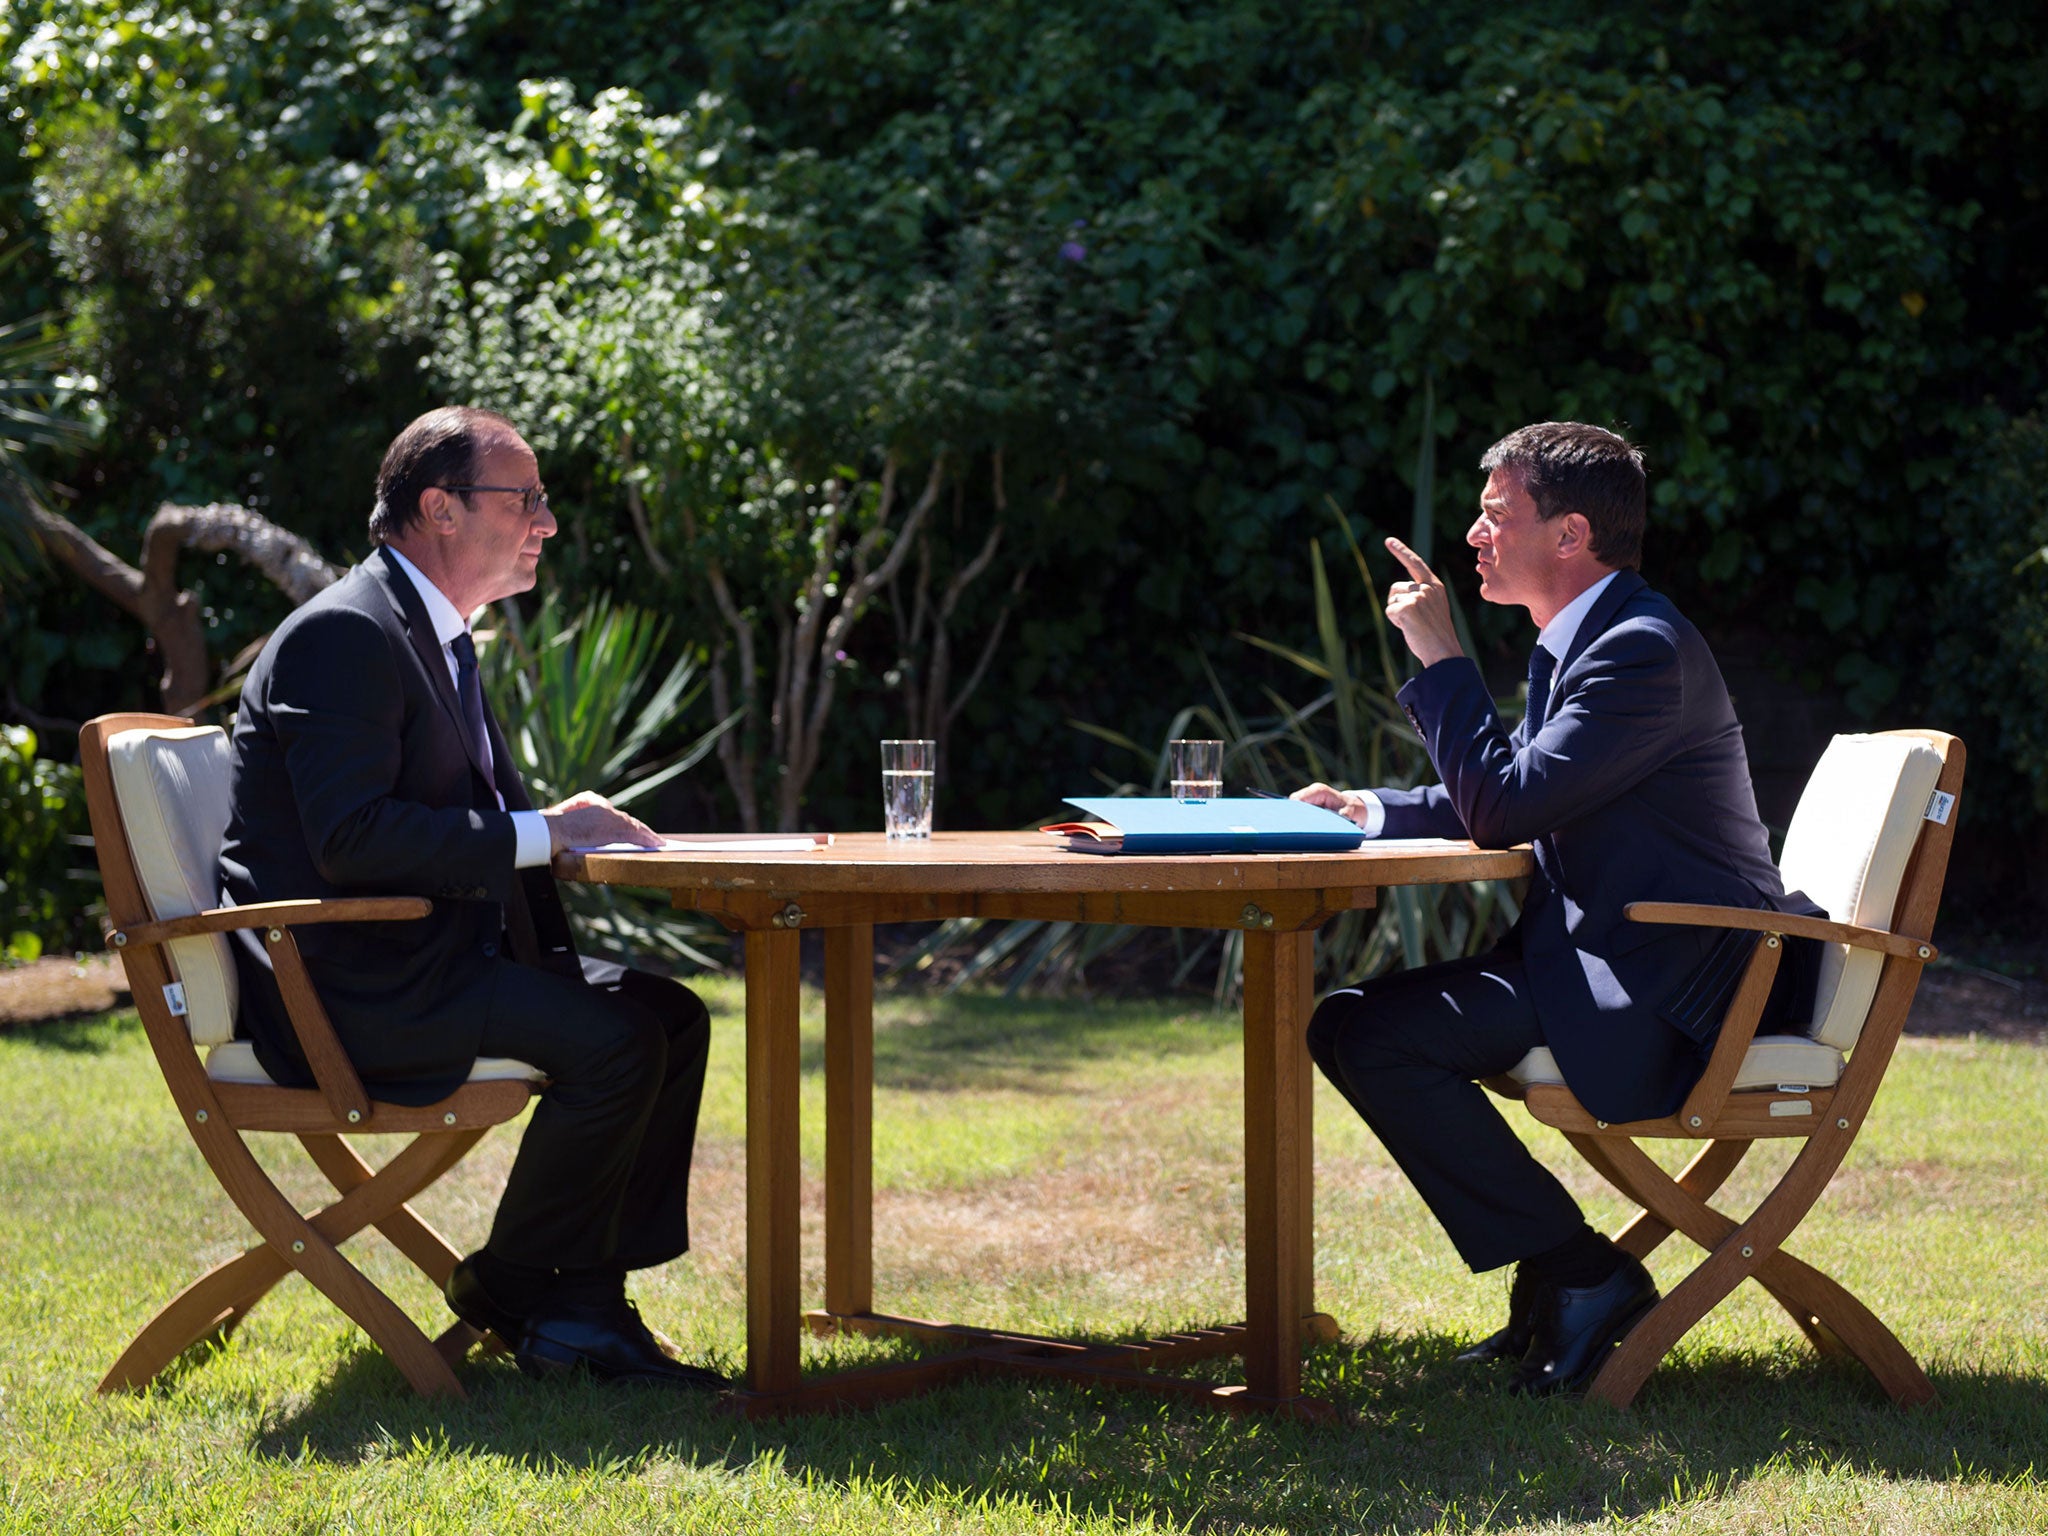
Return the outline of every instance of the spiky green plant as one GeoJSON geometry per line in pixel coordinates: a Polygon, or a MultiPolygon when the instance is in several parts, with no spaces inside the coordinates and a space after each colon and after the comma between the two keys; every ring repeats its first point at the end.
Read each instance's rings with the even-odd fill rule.
{"type": "MultiPolygon", "coordinates": [[[[1359,578],[1362,603],[1374,622],[1371,655],[1362,659],[1345,639],[1320,545],[1311,544],[1312,585],[1318,648],[1308,653],[1251,635],[1240,639],[1292,663],[1322,686],[1307,703],[1294,704],[1269,691],[1275,714],[1252,746],[1269,778],[1298,784],[1318,780],[1344,787],[1407,787],[1434,777],[1433,767],[1397,699],[1407,666],[1404,646],[1397,652],[1364,550],[1342,516],[1337,521],[1359,578]]],[[[1509,882],[1480,880],[1467,885],[1394,887],[1378,912],[1347,912],[1319,937],[1318,964],[1321,974],[1351,978],[1381,972],[1397,955],[1407,967],[1475,952],[1490,943],[1519,910],[1509,882]]],[[[1466,653],[1476,654],[1464,616],[1452,592],[1453,614],[1466,653]]]]}
{"type": "MultiPolygon", "coordinates": [[[[1131,754],[1143,767],[1142,778],[1120,783],[1103,776],[1110,794],[1165,794],[1169,769],[1168,740],[1210,733],[1225,741],[1224,779],[1278,793],[1318,779],[1344,787],[1407,787],[1434,775],[1427,755],[1396,698],[1407,668],[1405,647],[1395,646],[1363,547],[1340,515],[1337,522],[1360,580],[1360,597],[1374,624],[1372,642],[1363,656],[1347,641],[1321,545],[1310,545],[1316,649],[1302,650],[1248,634],[1238,639],[1296,666],[1319,686],[1311,698],[1299,703],[1266,689],[1267,712],[1251,716],[1238,707],[1213,669],[1206,666],[1214,702],[1180,710],[1156,747],[1111,730],[1076,720],[1076,727],[1131,754]]],[[[1509,881],[1479,881],[1466,885],[1393,887],[1378,909],[1345,913],[1317,937],[1317,974],[1326,981],[1377,974],[1398,960],[1407,967],[1476,952],[1494,941],[1519,910],[1509,881]]],[[[895,969],[924,968],[973,944],[955,975],[956,986],[1004,972],[1011,992],[1035,984],[1061,989],[1082,985],[1088,964],[1139,939],[1145,930],[957,918],[899,960],[895,969]]],[[[1177,985],[1213,962],[1217,998],[1235,996],[1241,983],[1241,934],[1174,932],[1173,980],[1177,985]]],[[[1452,597],[1461,643],[1472,653],[1472,637],[1452,597]]]]}
{"type": "MultiPolygon", "coordinates": [[[[593,790],[626,809],[700,762],[737,716],[712,723],[682,746],[655,756],[658,743],[690,735],[685,722],[703,695],[700,654],[686,648],[651,685],[669,631],[667,619],[599,596],[568,618],[557,596],[550,593],[530,620],[508,605],[495,632],[481,636],[480,673],[520,772],[538,804],[552,803],[582,790],[593,790]]],[[[589,947],[614,958],[661,956],[669,962],[717,969],[724,935],[707,919],[677,912],[643,894],[607,885],[566,885],[564,898],[589,947]]]]}

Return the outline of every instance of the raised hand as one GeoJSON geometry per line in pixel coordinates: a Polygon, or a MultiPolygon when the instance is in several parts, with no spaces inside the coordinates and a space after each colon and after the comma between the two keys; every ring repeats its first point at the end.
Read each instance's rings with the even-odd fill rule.
{"type": "Polygon", "coordinates": [[[550,832],[551,852],[559,853],[571,848],[585,848],[619,842],[650,848],[660,847],[661,837],[634,817],[613,807],[600,795],[585,790],[541,811],[550,832]]]}
{"type": "Polygon", "coordinates": [[[1400,630],[1413,655],[1425,667],[1462,654],[1445,586],[1418,555],[1397,538],[1387,537],[1384,544],[1409,573],[1409,579],[1392,584],[1385,611],[1389,620],[1400,630]]]}

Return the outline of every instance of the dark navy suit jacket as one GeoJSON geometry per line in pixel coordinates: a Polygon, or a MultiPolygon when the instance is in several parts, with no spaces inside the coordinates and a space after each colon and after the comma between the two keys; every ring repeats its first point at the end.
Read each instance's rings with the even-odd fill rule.
{"type": "MultiPolygon", "coordinates": [[[[1376,791],[1386,810],[1383,837],[1466,837],[1486,848],[1533,842],[1538,866],[1509,946],[1519,946],[1541,1032],[1574,1094],[1598,1118],[1620,1121],[1670,1114],[1690,1089],[1756,936],[1626,921],[1622,909],[1635,900],[1684,901],[1819,914],[1804,895],[1784,893],[1756,808],[1741,730],[1716,663],[1700,633],[1636,572],[1620,571],[1588,612],[1556,672],[1545,719],[1531,740],[1525,722],[1508,732],[1474,662],[1461,656],[1426,668],[1399,695],[1443,782],[1421,789],[1376,791]]],[[[1782,969],[1792,978],[1810,969],[1788,954],[1782,969]]]]}
{"type": "MultiPolygon", "coordinates": [[[[514,870],[516,834],[509,811],[532,808],[495,720],[487,718],[496,786],[472,756],[445,657],[420,598],[403,570],[381,550],[291,614],[273,635],[245,681],[232,737],[232,807],[221,858],[225,898],[238,904],[289,898],[415,894],[433,898],[433,912],[417,921],[303,926],[294,930],[316,988],[349,1057],[374,1093],[398,1103],[432,1103],[459,1085],[471,1068],[496,985],[518,979],[512,959],[579,976],[565,915],[548,869],[514,870]]],[[[255,934],[233,935],[242,995],[239,1025],[266,1071],[280,1083],[310,1083],[264,948],[255,934]]]]}

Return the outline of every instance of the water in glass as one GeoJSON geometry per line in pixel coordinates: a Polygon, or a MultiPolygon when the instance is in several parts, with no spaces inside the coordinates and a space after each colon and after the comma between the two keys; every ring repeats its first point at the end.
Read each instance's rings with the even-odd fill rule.
{"type": "Polygon", "coordinates": [[[935,785],[936,741],[922,739],[892,739],[881,742],[885,833],[890,840],[927,840],[931,836],[935,785]]]}
{"type": "Polygon", "coordinates": [[[1218,740],[1176,739],[1170,743],[1170,783],[1172,797],[1185,802],[1217,799],[1221,792],[1223,742],[1218,740]]]}
{"type": "Polygon", "coordinates": [[[928,839],[931,834],[935,773],[929,769],[891,770],[884,769],[883,780],[886,837],[893,839],[928,839]]]}

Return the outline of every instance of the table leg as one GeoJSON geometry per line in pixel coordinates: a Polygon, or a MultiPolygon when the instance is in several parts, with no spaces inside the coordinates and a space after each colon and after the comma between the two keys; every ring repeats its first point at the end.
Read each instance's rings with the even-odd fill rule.
{"type": "Polygon", "coordinates": [[[1298,1174],[1299,1311],[1305,1320],[1315,1315],[1314,1294],[1314,1107],[1314,1068],[1306,1043],[1306,1026],[1314,1008],[1314,933],[1296,936],[1304,942],[1298,965],[1294,965],[1294,1022],[1287,1033],[1297,1044],[1298,1057],[1292,1070],[1296,1084],[1295,1107],[1295,1133],[1298,1174]]]}
{"type": "Polygon", "coordinates": [[[872,1312],[873,926],[867,924],[825,929],[825,1306],[828,1313],[844,1316],[872,1312]]]}
{"type": "Polygon", "coordinates": [[[1310,1065],[1305,1046],[1306,1003],[1312,979],[1313,934],[1252,931],[1244,938],[1244,982],[1247,1388],[1254,1398],[1289,1399],[1299,1396],[1306,1296],[1310,1293],[1309,1181],[1303,1174],[1312,1153],[1300,1109],[1310,1065]]]}
{"type": "Polygon", "coordinates": [[[758,1394],[794,1393],[799,1384],[800,1216],[799,1059],[799,929],[749,931],[745,937],[747,1038],[748,1386],[758,1394]]]}

